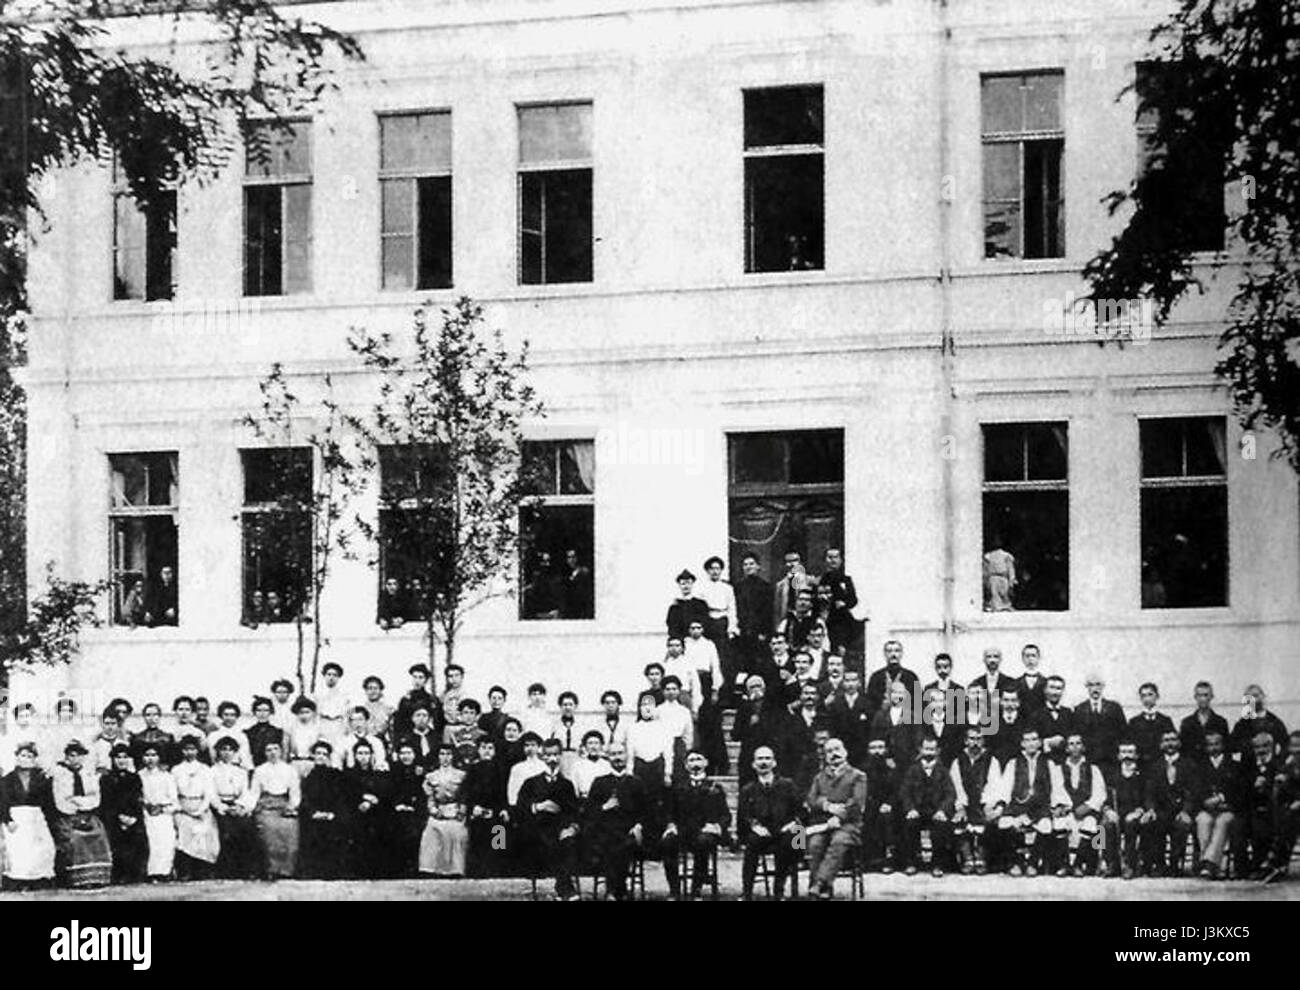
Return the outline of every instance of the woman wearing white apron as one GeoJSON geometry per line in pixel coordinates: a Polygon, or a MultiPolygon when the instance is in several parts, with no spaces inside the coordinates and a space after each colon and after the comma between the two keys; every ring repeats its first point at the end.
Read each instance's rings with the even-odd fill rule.
{"type": "Polygon", "coordinates": [[[159,744],[149,742],[140,749],[143,766],[139,775],[141,779],[145,814],[145,825],[149,846],[147,873],[150,880],[171,878],[176,848],[176,831],[174,814],[178,806],[178,796],[175,780],[169,772],[161,767],[161,755],[159,744]]]}
{"type": "Polygon", "coordinates": [[[47,883],[54,877],[55,845],[45,816],[52,803],[52,788],[50,779],[37,765],[38,750],[31,741],[18,744],[15,756],[16,767],[0,780],[0,823],[2,827],[4,848],[4,885],[6,889],[23,889],[47,883]]]}

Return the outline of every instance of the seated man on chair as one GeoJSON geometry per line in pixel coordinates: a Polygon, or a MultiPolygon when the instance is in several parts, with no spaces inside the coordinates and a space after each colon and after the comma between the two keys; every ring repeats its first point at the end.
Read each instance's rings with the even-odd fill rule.
{"type": "Polygon", "coordinates": [[[846,857],[861,845],[861,829],[867,794],[866,774],[848,764],[846,747],[841,740],[832,738],[824,746],[826,766],[814,779],[806,802],[810,812],[810,824],[807,830],[811,892],[820,900],[831,900],[834,881],[846,857]]]}
{"type": "Polygon", "coordinates": [[[535,867],[554,874],[555,880],[555,895],[558,900],[578,900],[573,881],[577,869],[578,799],[572,783],[563,776],[559,770],[563,745],[558,739],[548,739],[542,747],[543,771],[525,780],[519,790],[514,813],[521,842],[530,853],[535,867]]]}
{"type": "Polygon", "coordinates": [[[1062,791],[1060,769],[1041,753],[1040,737],[1037,728],[1026,727],[1021,734],[1020,753],[1003,765],[1001,779],[989,817],[996,820],[998,828],[1019,837],[1014,853],[1015,859],[1008,873],[1013,876],[1036,876],[1041,866],[1042,847],[1052,831],[1052,808],[1068,804],[1068,798],[1062,791]]]}
{"type": "MultiPolygon", "coordinates": [[[[1199,740],[1204,750],[1199,766],[1199,792],[1196,799],[1197,812],[1195,818],[1200,853],[1199,876],[1203,879],[1219,879],[1224,856],[1230,839],[1236,845],[1235,834],[1238,830],[1237,817],[1242,807],[1244,795],[1243,784],[1238,766],[1226,753],[1226,733],[1216,726],[1203,733],[1199,740]]],[[[1179,735],[1185,739],[1188,735],[1186,728],[1179,735]]]]}
{"type": "Polygon", "coordinates": [[[693,856],[690,897],[698,900],[709,872],[713,854],[724,840],[730,825],[731,817],[724,790],[707,778],[707,757],[697,750],[690,750],[685,759],[687,779],[673,787],[668,804],[668,821],[661,840],[664,868],[672,899],[678,899],[681,894],[679,855],[688,854],[693,856]]]}
{"type": "Polygon", "coordinates": [[[620,901],[627,899],[627,874],[632,857],[643,844],[645,822],[648,811],[648,799],[643,782],[628,769],[626,746],[616,742],[607,747],[606,754],[612,772],[596,778],[592,783],[585,803],[583,818],[583,835],[584,849],[590,863],[604,874],[608,899],[620,901]]]}
{"type": "Polygon", "coordinates": [[[742,866],[742,900],[751,899],[759,857],[771,853],[774,858],[775,875],[774,898],[779,901],[783,898],[787,880],[796,873],[803,836],[802,802],[792,782],[776,775],[776,756],[771,746],[761,745],[755,749],[752,762],[756,778],[742,787],[739,796],[737,819],[737,831],[744,850],[742,866]]]}
{"type": "Polygon", "coordinates": [[[1097,860],[1097,838],[1107,795],[1104,779],[1100,768],[1086,758],[1082,733],[1072,731],[1067,735],[1065,743],[1065,759],[1061,766],[1062,786],[1068,799],[1067,804],[1059,807],[1054,824],[1058,837],[1056,876],[1065,877],[1072,871],[1068,859],[1073,854],[1073,876],[1082,877],[1095,868],[1097,860]],[[1059,848],[1062,839],[1067,849],[1059,848]]]}
{"type": "Polygon", "coordinates": [[[955,798],[954,830],[960,845],[963,874],[986,874],[991,861],[996,866],[990,845],[995,837],[995,829],[987,828],[986,808],[995,803],[995,796],[1001,780],[1001,770],[997,761],[986,748],[984,730],[978,725],[967,725],[965,729],[965,745],[961,754],[953,761],[949,772],[954,786],[955,798]]]}
{"type": "Polygon", "coordinates": [[[905,839],[904,845],[905,873],[910,876],[916,874],[920,851],[922,829],[930,830],[932,849],[932,872],[935,877],[942,877],[951,856],[952,821],[955,813],[955,790],[951,777],[939,759],[939,738],[929,734],[921,740],[919,757],[908,767],[902,784],[902,801],[905,839]]]}
{"type": "Polygon", "coordinates": [[[1154,816],[1147,822],[1143,839],[1145,867],[1148,876],[1160,873],[1175,877],[1181,875],[1187,841],[1193,830],[1193,816],[1196,809],[1195,800],[1199,788],[1195,766],[1190,761],[1181,759],[1179,732],[1171,725],[1162,732],[1160,743],[1161,755],[1149,764],[1146,776],[1147,805],[1154,816]],[[1166,863],[1166,839],[1169,845],[1168,858],[1166,863]]]}

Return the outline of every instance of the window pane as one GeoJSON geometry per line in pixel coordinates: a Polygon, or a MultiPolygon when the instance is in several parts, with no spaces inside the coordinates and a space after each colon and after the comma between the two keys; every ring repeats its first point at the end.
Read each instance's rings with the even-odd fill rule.
{"type": "Polygon", "coordinates": [[[560,490],[556,470],[556,445],[550,442],[534,441],[525,441],[521,447],[521,471],[523,487],[528,494],[537,495],[557,494],[560,490]]]}
{"type": "Polygon", "coordinates": [[[311,215],[312,187],[307,184],[284,186],[285,206],[285,244],[284,289],[286,294],[311,291],[311,215]]]}
{"type": "Polygon", "coordinates": [[[1023,120],[1022,103],[1021,76],[986,76],[981,79],[981,117],[983,134],[1020,131],[1023,120]]]}
{"type": "Polygon", "coordinates": [[[151,507],[166,507],[177,505],[177,453],[162,453],[109,455],[112,486],[112,508],[151,507]]]}
{"type": "Polygon", "coordinates": [[[312,170],[311,141],[311,124],[305,120],[284,125],[263,124],[255,126],[250,133],[246,147],[246,170],[248,175],[258,177],[301,175],[309,175],[312,170]]]}
{"type": "Polygon", "coordinates": [[[418,289],[449,288],[452,284],[452,188],[450,176],[421,179],[418,186],[419,230],[418,289]]]}
{"type": "Polygon", "coordinates": [[[592,281],[592,172],[585,169],[548,173],[545,188],[544,281],[548,283],[586,282],[592,281]]]}
{"type": "Polygon", "coordinates": [[[543,239],[543,206],[548,173],[530,172],[520,174],[520,283],[525,284],[540,284],[544,281],[543,264],[544,260],[543,239]]]}
{"type": "Polygon", "coordinates": [[[1139,427],[1143,478],[1178,477],[1183,475],[1183,419],[1150,419],[1140,421],[1139,427]]]}
{"type": "Polygon", "coordinates": [[[989,424],[982,427],[984,446],[984,478],[986,482],[1025,481],[1024,452],[1024,429],[1018,424],[989,424]]]}
{"type": "Polygon", "coordinates": [[[747,90],[744,94],[744,148],[810,144],[822,145],[824,132],[823,113],[823,89],[819,86],[747,90]]]}
{"type": "Polygon", "coordinates": [[[415,179],[389,179],[381,182],[381,196],[382,234],[411,234],[414,229],[414,219],[415,179]]]}
{"type": "Polygon", "coordinates": [[[382,243],[383,288],[387,289],[410,289],[414,287],[414,236],[384,236],[382,243]]]}
{"type": "Polygon", "coordinates": [[[1028,480],[1066,480],[1068,469],[1068,444],[1067,425],[1063,423],[1053,424],[1032,424],[1025,427],[1028,450],[1028,480]]]}
{"type": "Polygon", "coordinates": [[[177,556],[178,545],[176,524],[173,517],[156,515],[136,518],[114,518],[109,522],[113,557],[113,621],[119,624],[159,626],[179,624],[177,556]]]}
{"type": "Polygon", "coordinates": [[[985,200],[1019,200],[1021,193],[1021,166],[1020,162],[1021,144],[1013,142],[988,144],[983,146],[983,192],[985,200]]]}
{"type": "Polygon", "coordinates": [[[1225,423],[1222,418],[1196,418],[1186,420],[1187,474],[1194,476],[1221,476],[1226,474],[1225,423]]]}
{"type": "Polygon", "coordinates": [[[431,593],[436,596],[445,579],[449,562],[449,547],[445,535],[452,530],[444,508],[441,504],[427,504],[412,508],[386,508],[380,512],[379,561],[380,581],[378,591],[381,613],[386,607],[408,621],[417,621],[426,617],[431,593]],[[387,585],[390,580],[398,582],[395,589],[387,585]]]}
{"type": "Polygon", "coordinates": [[[983,499],[983,562],[984,610],[990,611],[1035,610],[1066,610],[1069,602],[1068,581],[1068,493],[1064,491],[1038,491],[1009,492],[985,492],[983,499]]]}
{"type": "Polygon", "coordinates": [[[270,623],[291,622],[298,613],[306,611],[312,558],[310,516],[305,512],[270,511],[244,514],[242,520],[245,620],[270,623]],[[260,603],[261,611],[254,615],[254,603],[260,603]]]}
{"type": "Polygon", "coordinates": [[[592,104],[580,104],[518,107],[519,149],[520,164],[542,164],[550,162],[590,160],[592,153],[592,104]]]}
{"type": "Polygon", "coordinates": [[[397,170],[446,171],[451,170],[451,114],[447,112],[438,113],[393,115],[380,117],[381,141],[381,168],[397,170]]]}
{"type": "Polygon", "coordinates": [[[311,452],[309,448],[270,448],[242,451],[244,474],[244,504],[255,505],[282,502],[307,503],[311,498],[312,474],[311,452]]]}
{"type": "Polygon", "coordinates": [[[380,445],[379,454],[381,482],[381,501],[392,503],[412,499],[438,498],[441,483],[448,473],[443,448],[430,444],[380,445]]]}
{"type": "Polygon", "coordinates": [[[594,584],[592,566],[594,550],[594,508],[590,506],[559,506],[547,505],[534,510],[521,527],[521,568],[520,619],[590,619],[594,617],[594,584]]]}
{"type": "Polygon", "coordinates": [[[1026,86],[1024,94],[1024,127],[1028,130],[1052,130],[1061,128],[1061,101],[1064,77],[1061,73],[1044,73],[1027,76],[1025,82],[1026,86]]]}
{"type": "Polygon", "coordinates": [[[820,432],[798,432],[789,435],[789,483],[794,484],[811,484],[843,482],[843,434],[838,431],[820,432]]]}
{"type": "Polygon", "coordinates": [[[746,270],[752,272],[822,269],[823,265],[824,204],[823,193],[823,155],[801,155],[748,159],[745,163],[748,234],[746,270]]]}
{"type": "Polygon", "coordinates": [[[1058,140],[1024,142],[1024,156],[1025,258],[1047,258],[1063,256],[1061,193],[1061,167],[1063,142],[1058,140]]]}
{"type": "Polygon", "coordinates": [[[1147,608],[1223,607],[1228,604],[1227,573],[1227,487],[1221,484],[1183,488],[1148,488],[1141,491],[1142,567],[1142,607],[1147,608]]]}
{"type": "Polygon", "coordinates": [[[594,492],[595,468],[594,441],[588,440],[562,442],[558,444],[560,472],[560,493],[565,494],[590,494],[594,492]]]}
{"type": "Polygon", "coordinates": [[[145,224],[143,215],[130,197],[126,195],[119,195],[114,198],[115,214],[115,246],[114,299],[143,299],[145,295],[145,224]]]}
{"type": "Polygon", "coordinates": [[[255,186],[245,188],[245,295],[279,295],[282,290],[282,242],[281,191],[279,186],[255,186]]]}
{"type": "Polygon", "coordinates": [[[781,435],[766,433],[749,434],[732,434],[729,439],[731,451],[732,479],[734,484],[755,484],[771,482],[786,482],[785,445],[781,435]]]}
{"type": "Polygon", "coordinates": [[[147,239],[146,258],[146,298],[150,300],[173,298],[174,292],[174,259],[176,247],[176,191],[167,191],[162,194],[157,202],[150,206],[146,215],[146,235],[147,239]]]}

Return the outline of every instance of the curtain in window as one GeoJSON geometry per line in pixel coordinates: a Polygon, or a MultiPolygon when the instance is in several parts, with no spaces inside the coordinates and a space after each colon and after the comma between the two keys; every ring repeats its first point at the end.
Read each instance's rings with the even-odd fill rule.
{"type": "Polygon", "coordinates": [[[1226,474],[1226,433],[1224,419],[1209,419],[1206,423],[1209,439],[1216,458],[1220,473],[1226,474]]]}
{"type": "Polygon", "coordinates": [[[594,478],[595,460],[594,443],[587,441],[581,441],[568,444],[566,452],[577,472],[586,491],[594,493],[594,478]]]}

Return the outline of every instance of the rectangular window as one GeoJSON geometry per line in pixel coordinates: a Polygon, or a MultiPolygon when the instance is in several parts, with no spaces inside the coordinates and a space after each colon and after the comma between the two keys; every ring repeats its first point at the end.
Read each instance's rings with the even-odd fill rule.
{"type": "Polygon", "coordinates": [[[744,94],[745,238],[745,271],[752,272],[823,269],[824,265],[824,153],[823,89],[820,85],[746,90],[744,94]]]}
{"type": "Polygon", "coordinates": [[[592,139],[592,103],[518,106],[519,155],[518,196],[519,239],[519,279],[521,284],[540,284],[589,282],[593,280],[592,139]]]}
{"type": "Polygon", "coordinates": [[[377,620],[385,628],[428,618],[428,588],[438,589],[444,579],[448,539],[453,524],[446,511],[451,476],[443,449],[433,444],[381,445],[379,448],[380,486],[379,528],[379,578],[377,620]]]}
{"type": "Polygon", "coordinates": [[[594,441],[587,439],[572,440],[524,442],[522,454],[525,487],[532,497],[521,510],[521,568],[519,614],[521,619],[594,619],[594,512],[595,462],[594,441]]]}
{"type": "Polygon", "coordinates": [[[1228,556],[1226,423],[1224,417],[1142,419],[1139,424],[1141,453],[1141,530],[1142,552],[1141,596],[1143,608],[1221,607],[1228,605],[1228,556]]]}
{"type": "Polygon", "coordinates": [[[774,583],[784,575],[783,558],[786,553],[798,553],[806,568],[824,560],[827,549],[844,547],[844,439],[842,429],[802,431],[737,433],[728,435],[730,561],[732,574],[741,574],[740,560],[747,551],[757,554],[763,576],[774,583]]]}
{"type": "Polygon", "coordinates": [[[173,298],[175,293],[174,270],[177,240],[176,225],[177,196],[175,190],[167,190],[146,208],[142,208],[130,194],[118,165],[114,161],[113,172],[113,258],[114,268],[113,299],[118,300],[163,300],[173,298]]]}
{"type": "Polygon", "coordinates": [[[309,448],[288,447],[241,450],[244,479],[244,496],[241,516],[243,551],[243,622],[248,625],[289,622],[307,609],[312,561],[311,512],[313,488],[312,452],[309,448]]]}
{"type": "Polygon", "coordinates": [[[286,125],[259,124],[248,135],[244,184],[245,263],[244,290],[246,296],[277,295],[303,293],[311,291],[312,191],[311,123],[297,120],[286,125]]]}
{"type": "Polygon", "coordinates": [[[380,154],[382,271],[384,289],[444,289],[452,285],[452,201],[451,112],[386,114],[380,117],[380,154]]]}
{"type": "Polygon", "coordinates": [[[178,456],[176,452],[110,454],[109,461],[111,480],[109,530],[113,588],[112,621],[118,625],[147,626],[178,625],[179,615],[178,588],[178,456]]]}
{"type": "Polygon", "coordinates": [[[1065,136],[1062,120],[1063,72],[1054,71],[1007,75],[988,75],[981,77],[981,106],[983,161],[983,201],[985,257],[1055,258],[1064,257],[1063,153],[1065,136]]]}
{"type": "Polygon", "coordinates": [[[985,611],[1042,610],[1066,610],[1069,606],[1068,424],[1062,422],[986,425],[982,427],[984,452],[983,513],[983,606],[985,611]]]}
{"type": "MultiPolygon", "coordinates": [[[[1162,87],[1177,83],[1174,66],[1156,62],[1139,62],[1136,67],[1136,94],[1138,102],[1136,125],[1138,149],[1137,174],[1139,179],[1149,171],[1162,170],[1170,173],[1170,181],[1164,186],[1176,199],[1171,198],[1159,215],[1171,234],[1190,251],[1221,251],[1224,246],[1225,216],[1223,156],[1215,149],[1204,145],[1189,146],[1176,158],[1167,158],[1157,140],[1158,112],[1146,102],[1159,100],[1162,87]]],[[[1160,205],[1147,200],[1149,207],[1160,205]]]]}

